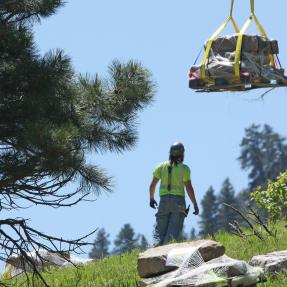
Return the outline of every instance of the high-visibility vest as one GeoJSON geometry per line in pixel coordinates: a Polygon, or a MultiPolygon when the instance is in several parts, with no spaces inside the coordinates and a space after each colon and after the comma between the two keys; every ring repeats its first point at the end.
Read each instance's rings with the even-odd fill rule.
{"type": "Polygon", "coordinates": [[[185,182],[189,180],[190,180],[190,170],[188,166],[184,164],[180,163],[172,167],[170,177],[170,181],[169,179],[169,175],[170,161],[162,163],[159,167],[161,183],[160,188],[160,196],[168,195],[185,196],[185,182]]]}

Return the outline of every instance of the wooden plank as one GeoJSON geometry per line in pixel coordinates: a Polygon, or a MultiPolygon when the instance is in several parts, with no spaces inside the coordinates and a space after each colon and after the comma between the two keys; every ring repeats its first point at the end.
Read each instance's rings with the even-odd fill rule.
{"type": "Polygon", "coordinates": [[[287,83],[286,85],[280,84],[274,84],[258,83],[254,84],[249,88],[244,87],[247,85],[243,84],[235,84],[225,85],[219,86],[213,85],[206,87],[201,88],[203,89],[197,89],[196,92],[224,92],[228,91],[233,92],[239,91],[237,92],[249,91],[254,89],[267,88],[274,88],[287,87],[287,83]]]}

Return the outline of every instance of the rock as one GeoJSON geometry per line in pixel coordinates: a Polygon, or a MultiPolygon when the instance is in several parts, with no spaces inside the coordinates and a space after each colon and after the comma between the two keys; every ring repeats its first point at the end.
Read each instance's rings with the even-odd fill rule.
{"type": "MultiPolygon", "coordinates": [[[[206,90],[215,90],[219,89],[234,90],[241,90],[245,85],[247,89],[254,84],[255,86],[259,83],[268,85],[272,82],[279,84],[286,82],[283,69],[276,68],[270,65],[270,54],[279,54],[279,49],[278,42],[261,36],[244,34],[243,37],[242,47],[240,57],[240,72],[243,76],[239,85],[238,79],[235,75],[235,65],[236,51],[238,39],[238,34],[231,35],[219,36],[212,43],[211,50],[208,56],[207,62],[205,67],[208,78],[214,80],[214,84],[210,85],[210,82],[201,78],[201,66],[192,66],[189,75],[190,79],[189,83],[191,89],[206,90]]],[[[205,49],[206,47],[208,42],[205,42],[205,49]]]]}
{"type": "Polygon", "coordinates": [[[262,267],[266,272],[272,273],[276,273],[287,269],[287,249],[286,251],[282,251],[274,252],[266,254],[254,256],[252,258],[250,261],[250,265],[262,267]]]}
{"type": "Polygon", "coordinates": [[[145,287],[151,285],[156,284],[170,278],[172,278],[176,276],[177,272],[176,270],[169,272],[165,274],[156,276],[155,277],[145,278],[140,281],[140,285],[141,287],[145,287]]]}
{"type": "Polygon", "coordinates": [[[220,257],[212,260],[207,263],[210,264],[221,264],[225,266],[224,268],[228,278],[238,276],[244,275],[247,273],[248,269],[248,265],[246,262],[234,259],[231,258],[225,255],[224,255],[220,257]]]}
{"type": "MultiPolygon", "coordinates": [[[[261,36],[245,34],[243,36],[242,48],[242,52],[256,54],[260,53],[267,54],[279,54],[278,42],[275,40],[271,40],[261,36]]],[[[213,53],[223,55],[227,52],[233,52],[236,50],[238,35],[234,34],[235,35],[230,35],[222,36],[218,37],[213,41],[212,46],[213,53]]],[[[206,42],[205,45],[206,47],[206,42]]]]}
{"type": "Polygon", "coordinates": [[[171,271],[177,269],[177,266],[166,266],[166,262],[168,254],[174,249],[187,248],[193,248],[198,250],[202,257],[205,262],[207,262],[215,258],[222,256],[225,252],[225,248],[221,244],[211,240],[200,240],[196,241],[182,243],[176,243],[149,249],[139,255],[138,260],[138,272],[141,278],[146,278],[154,276],[163,274],[171,271]]]}
{"type": "MultiPolygon", "coordinates": [[[[35,251],[26,254],[29,256],[29,257],[37,267],[38,270],[42,270],[47,267],[52,266],[60,268],[68,266],[78,265],[85,264],[93,262],[93,259],[85,259],[66,253],[61,254],[57,253],[49,252],[41,248],[38,252],[38,256],[35,251]]],[[[3,273],[8,277],[13,277],[18,275],[23,274],[24,271],[29,272],[33,272],[32,266],[21,256],[12,256],[6,259],[6,264],[3,273]]]]}
{"type": "Polygon", "coordinates": [[[142,279],[141,284],[142,287],[151,286],[158,287],[181,286],[189,287],[193,286],[202,287],[227,286],[239,287],[248,287],[255,286],[258,282],[262,281],[263,275],[263,269],[258,267],[253,267],[246,263],[246,262],[233,259],[225,255],[220,257],[207,262],[203,262],[197,266],[181,268],[163,275],[150,278],[142,279]]]}

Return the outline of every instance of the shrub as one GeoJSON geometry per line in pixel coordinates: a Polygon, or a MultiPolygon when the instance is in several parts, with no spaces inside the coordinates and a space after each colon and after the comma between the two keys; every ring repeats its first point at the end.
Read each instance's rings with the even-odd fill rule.
{"type": "Polygon", "coordinates": [[[263,190],[262,187],[258,187],[251,195],[252,199],[255,200],[259,208],[267,210],[269,216],[271,221],[275,222],[283,217],[286,219],[287,217],[286,211],[287,207],[287,170],[279,174],[275,181],[269,180],[267,186],[266,190],[263,190]]]}

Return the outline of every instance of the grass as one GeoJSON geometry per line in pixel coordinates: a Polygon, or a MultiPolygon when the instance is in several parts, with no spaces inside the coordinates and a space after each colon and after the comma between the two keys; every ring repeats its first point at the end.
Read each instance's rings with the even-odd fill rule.
{"type": "MultiPolygon", "coordinates": [[[[216,240],[225,246],[226,250],[226,255],[236,259],[242,260],[249,261],[253,256],[266,253],[283,250],[287,250],[287,229],[285,228],[283,223],[279,223],[275,228],[277,231],[276,237],[269,237],[265,236],[263,241],[254,236],[244,240],[236,236],[231,235],[227,233],[221,233],[216,235],[216,240]]],[[[287,269],[286,272],[282,272],[282,273],[275,277],[267,276],[267,282],[259,285],[259,286],[264,287],[287,287],[287,269]]]]}
{"type": "MultiPolygon", "coordinates": [[[[140,278],[138,276],[136,268],[137,266],[137,259],[138,251],[133,253],[128,253],[121,256],[115,256],[84,266],[77,268],[51,269],[47,272],[43,272],[42,274],[51,287],[134,287],[132,286],[138,287],[140,278]]],[[[19,287],[22,286],[24,278],[16,279],[11,286],[19,287]]],[[[41,287],[44,286],[38,279],[34,285],[41,287]]]]}
{"type": "MultiPolygon", "coordinates": [[[[137,265],[137,258],[138,252],[134,252],[105,259],[89,265],[78,268],[67,268],[58,270],[52,269],[48,272],[44,272],[43,275],[51,287],[138,287],[140,278],[138,276],[136,267],[137,265]]],[[[276,238],[266,236],[264,242],[253,236],[246,240],[240,238],[226,233],[221,233],[216,235],[216,240],[220,242],[225,246],[227,255],[233,258],[249,261],[252,256],[269,252],[280,250],[287,250],[287,230],[282,223],[276,227],[278,232],[276,238]]],[[[269,276],[267,282],[258,286],[265,287],[287,287],[287,272],[279,274],[275,279],[269,276]]],[[[19,287],[23,281],[23,277],[14,281],[11,286],[19,287]]],[[[39,281],[36,286],[42,287],[43,286],[39,281]]]]}
{"type": "Polygon", "coordinates": [[[226,255],[230,256],[230,257],[246,261],[250,260],[253,256],[280,250],[287,250],[287,239],[286,241],[287,233],[287,229],[285,228],[283,223],[279,223],[276,227],[277,233],[275,238],[273,237],[264,236],[264,241],[262,241],[256,237],[252,236],[245,240],[241,239],[240,237],[234,236],[228,233],[220,233],[215,236],[216,240],[225,246],[226,250],[226,255]]]}

